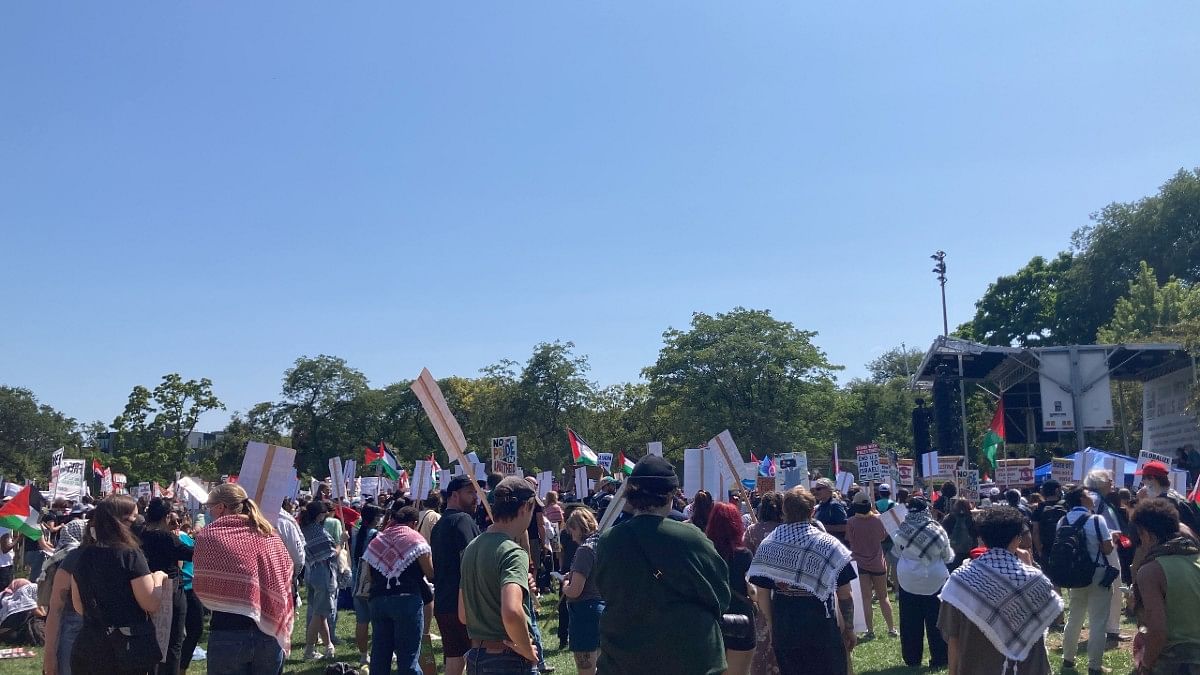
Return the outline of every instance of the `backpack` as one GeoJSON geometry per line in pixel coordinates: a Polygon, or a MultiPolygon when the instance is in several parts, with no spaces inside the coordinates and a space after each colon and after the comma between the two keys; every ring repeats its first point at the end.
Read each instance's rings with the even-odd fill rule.
{"type": "Polygon", "coordinates": [[[958,558],[965,558],[975,546],[975,539],[971,535],[969,526],[967,522],[968,516],[957,516],[953,527],[949,535],[950,542],[953,550],[958,558]]]}
{"type": "MultiPolygon", "coordinates": [[[[1097,565],[1088,550],[1084,529],[1096,516],[1086,516],[1080,518],[1072,525],[1068,519],[1058,528],[1048,556],[1044,572],[1055,585],[1066,588],[1083,588],[1091,585],[1097,565]]],[[[1099,523],[1095,522],[1097,533],[1099,535],[1099,523]]]]}
{"type": "Polygon", "coordinates": [[[1042,553],[1042,563],[1048,557],[1055,541],[1057,524],[1067,515],[1067,511],[1060,501],[1056,502],[1043,504],[1037,519],[1039,529],[1040,549],[1042,553]]]}

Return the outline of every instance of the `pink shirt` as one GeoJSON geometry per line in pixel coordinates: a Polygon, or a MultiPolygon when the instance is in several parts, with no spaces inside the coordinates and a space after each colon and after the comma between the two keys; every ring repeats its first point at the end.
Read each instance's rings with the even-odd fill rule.
{"type": "Polygon", "coordinates": [[[545,507],[544,512],[545,517],[552,523],[557,525],[563,521],[563,512],[562,507],[556,503],[555,504],[549,505],[545,507]]]}

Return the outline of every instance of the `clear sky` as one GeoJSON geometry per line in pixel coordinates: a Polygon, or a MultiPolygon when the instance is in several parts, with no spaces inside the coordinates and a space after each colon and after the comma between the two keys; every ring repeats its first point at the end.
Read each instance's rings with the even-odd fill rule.
{"type": "MultiPolygon", "coordinates": [[[[940,329],[940,305],[928,255],[940,247],[948,251],[950,324],[966,321],[987,284],[1037,255],[1053,255],[1105,203],[1149,195],[1177,169],[1199,165],[1200,5],[1193,2],[842,2],[688,2],[5,2],[0,9],[0,308],[0,383],[29,387],[45,402],[81,420],[113,420],[133,384],[154,385],[165,372],[209,378],[232,411],[277,397],[282,373],[299,355],[341,355],[379,386],[415,376],[426,364],[437,376],[468,375],[501,358],[525,359],[537,341],[574,340],[601,385],[633,379],[657,357],[663,329],[686,326],[692,312],[761,307],[810,331],[847,378],[863,374],[865,362],[901,342],[926,347],[940,329]]],[[[228,415],[210,415],[200,426],[219,429],[228,415]]]]}

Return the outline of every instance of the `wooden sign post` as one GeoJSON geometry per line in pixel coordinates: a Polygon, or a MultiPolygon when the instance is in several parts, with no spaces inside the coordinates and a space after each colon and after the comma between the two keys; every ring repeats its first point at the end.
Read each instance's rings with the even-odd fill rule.
{"type": "MultiPolygon", "coordinates": [[[[457,461],[464,467],[468,466],[467,449],[467,442],[459,424],[450,411],[440,388],[428,369],[425,367],[411,386],[431,422],[434,429],[452,461],[457,461]]],[[[494,521],[490,506],[474,475],[468,472],[467,476],[479,496],[488,518],[494,521]]]]}
{"type": "Polygon", "coordinates": [[[757,522],[748,494],[741,481],[741,474],[738,468],[745,463],[728,430],[724,430],[708,442],[708,447],[714,448],[722,459],[735,483],[737,490],[751,517],[751,522],[757,522]]]}

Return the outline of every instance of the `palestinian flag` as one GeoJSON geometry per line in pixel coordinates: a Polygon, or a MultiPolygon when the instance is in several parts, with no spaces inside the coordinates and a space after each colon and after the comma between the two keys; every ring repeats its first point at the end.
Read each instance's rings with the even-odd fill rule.
{"type": "Polygon", "coordinates": [[[94,475],[98,477],[103,478],[104,473],[104,469],[98,460],[99,459],[93,459],[92,467],[94,475]]]}
{"type": "Polygon", "coordinates": [[[598,460],[596,454],[585,441],[578,436],[574,431],[569,428],[567,430],[573,458],[573,463],[579,465],[598,466],[598,460]]]}
{"type": "Polygon", "coordinates": [[[616,465],[617,471],[626,475],[631,475],[633,471],[635,464],[633,461],[627,458],[622,451],[617,454],[616,465]]]}
{"type": "Polygon", "coordinates": [[[381,440],[378,449],[366,448],[364,462],[364,467],[372,469],[394,481],[398,480],[399,474],[399,464],[396,458],[381,440]]]}
{"type": "Polygon", "coordinates": [[[983,453],[994,472],[996,467],[997,448],[1005,442],[1004,411],[1004,405],[1002,396],[999,401],[988,431],[984,438],[982,446],[983,453]]]}
{"type": "Polygon", "coordinates": [[[33,485],[27,485],[0,509],[0,527],[4,527],[24,535],[33,540],[39,540],[43,534],[39,524],[41,510],[44,504],[41,494],[33,485]]]}
{"type": "Polygon", "coordinates": [[[431,473],[432,477],[431,484],[436,484],[438,483],[441,467],[436,460],[435,455],[431,454],[429,457],[429,461],[431,466],[431,473]]]}

